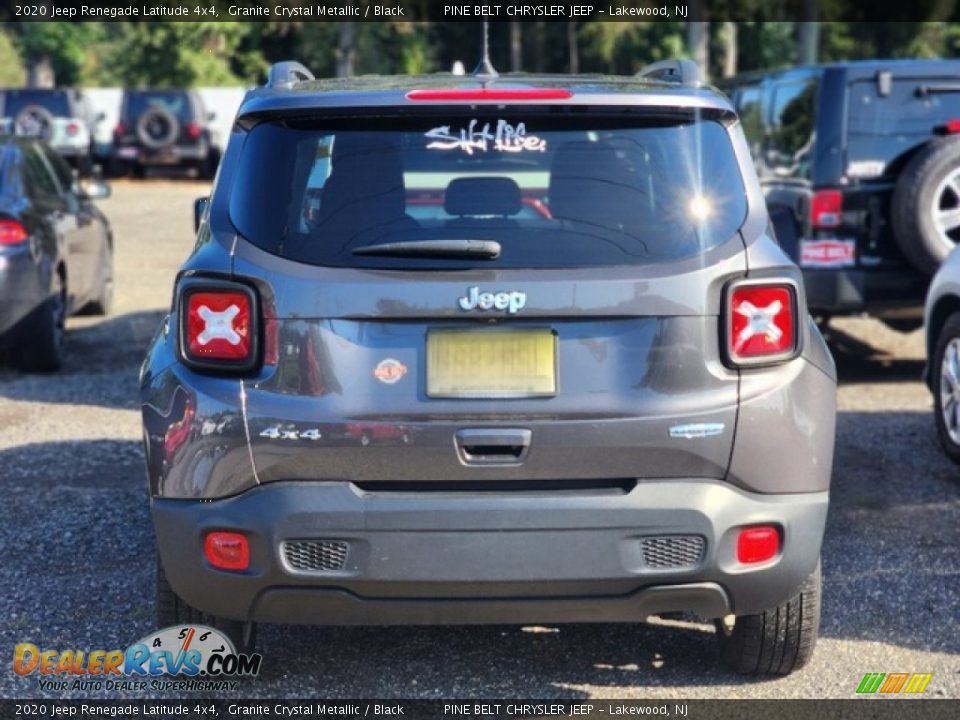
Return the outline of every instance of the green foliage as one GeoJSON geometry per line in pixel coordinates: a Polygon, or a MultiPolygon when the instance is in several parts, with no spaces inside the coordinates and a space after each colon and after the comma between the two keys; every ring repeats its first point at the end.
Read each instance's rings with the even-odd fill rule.
{"type": "MultiPolygon", "coordinates": [[[[342,22],[259,21],[215,22],[12,23],[0,29],[0,78],[9,84],[23,81],[22,66],[45,59],[53,68],[58,84],[155,86],[248,85],[262,82],[269,63],[289,59],[301,60],[320,77],[334,76],[344,35],[342,22]]],[[[789,0],[792,14],[785,12],[783,3],[766,0],[715,0],[705,5],[710,26],[709,50],[712,74],[718,77],[729,41],[735,36],[738,73],[787,66],[796,63],[802,11],[819,8],[821,23],[820,61],[831,61],[875,57],[931,57],[960,55],[960,24],[936,19],[950,16],[934,8],[927,22],[854,22],[836,19],[851,17],[848,0],[789,0]],[[736,34],[725,32],[723,17],[751,17],[736,24],[736,34]]],[[[356,74],[424,73],[449,70],[454,61],[462,61],[469,72],[480,56],[480,26],[476,23],[395,22],[352,23],[352,63],[356,74]]],[[[665,58],[690,56],[686,42],[686,22],[618,22],[584,21],[576,24],[575,35],[581,72],[631,74],[647,63],[665,58]]],[[[538,72],[567,72],[571,66],[568,26],[561,22],[525,22],[515,26],[520,31],[522,70],[538,72]]],[[[493,22],[490,28],[492,60],[501,72],[510,69],[510,22],[493,22]]],[[[221,0],[212,0],[226,13],[221,0]]]]}
{"type": "Polygon", "coordinates": [[[250,32],[249,24],[237,22],[182,22],[160,21],[147,23],[128,23],[124,33],[112,43],[105,57],[107,61],[101,68],[102,73],[116,83],[129,86],[169,86],[188,87],[200,85],[223,85],[242,84],[261,72],[264,63],[253,53],[240,51],[245,36],[250,32]]]}
{"type": "Polygon", "coordinates": [[[0,86],[18,86],[23,84],[25,80],[25,72],[19,52],[7,32],[0,28],[0,86]]]}
{"type": "Polygon", "coordinates": [[[57,85],[74,85],[79,82],[81,69],[84,63],[90,45],[98,40],[101,34],[102,23],[83,23],[48,22],[44,23],[20,23],[18,27],[19,31],[15,39],[21,55],[28,63],[35,62],[43,58],[50,58],[57,85]]]}

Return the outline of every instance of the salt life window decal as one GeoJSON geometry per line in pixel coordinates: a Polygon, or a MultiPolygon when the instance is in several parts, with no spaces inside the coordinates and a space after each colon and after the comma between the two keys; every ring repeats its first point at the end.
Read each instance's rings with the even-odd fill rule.
{"type": "Polygon", "coordinates": [[[426,132],[425,137],[430,141],[425,148],[435,150],[459,150],[469,155],[479,152],[503,152],[510,153],[533,152],[544,152],[546,148],[546,139],[527,133],[525,123],[521,122],[514,125],[500,118],[494,126],[488,121],[481,125],[477,119],[472,119],[466,127],[455,130],[449,125],[436,127],[426,132]]]}

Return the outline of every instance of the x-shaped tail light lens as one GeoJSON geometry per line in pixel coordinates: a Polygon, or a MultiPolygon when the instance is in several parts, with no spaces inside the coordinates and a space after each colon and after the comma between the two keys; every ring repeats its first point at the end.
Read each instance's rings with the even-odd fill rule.
{"type": "Polygon", "coordinates": [[[728,354],[733,363],[744,364],[773,361],[791,356],[797,348],[797,316],[795,291],[791,286],[782,284],[748,284],[734,287],[729,293],[727,329],[728,354]]]}
{"type": "Polygon", "coordinates": [[[246,292],[225,290],[221,291],[203,290],[186,293],[186,319],[185,348],[192,360],[238,362],[250,359],[253,351],[253,310],[250,295],[246,292]]]}

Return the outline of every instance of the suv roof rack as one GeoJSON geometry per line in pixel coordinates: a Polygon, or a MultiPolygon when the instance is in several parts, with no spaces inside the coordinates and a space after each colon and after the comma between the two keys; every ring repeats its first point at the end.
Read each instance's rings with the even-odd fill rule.
{"type": "Polygon", "coordinates": [[[283,61],[272,64],[269,70],[266,86],[270,88],[289,88],[301,81],[312,80],[316,79],[313,73],[302,64],[295,61],[283,61]]]}
{"type": "Polygon", "coordinates": [[[635,76],[656,80],[675,83],[686,86],[699,87],[702,83],[702,75],[699,67],[694,61],[687,59],[672,59],[655,62],[644,67],[635,76]]]}

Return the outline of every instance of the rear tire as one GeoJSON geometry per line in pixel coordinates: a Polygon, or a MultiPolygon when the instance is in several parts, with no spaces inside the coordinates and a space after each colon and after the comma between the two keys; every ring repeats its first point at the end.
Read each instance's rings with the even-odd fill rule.
{"type": "Polygon", "coordinates": [[[65,285],[59,274],[55,274],[56,280],[54,292],[36,311],[23,321],[20,342],[18,364],[22,370],[29,372],[51,373],[61,369],[64,357],[65,323],[67,311],[67,294],[65,285]]]}
{"type": "Polygon", "coordinates": [[[110,176],[114,178],[127,178],[132,174],[133,164],[130,160],[112,159],[109,164],[109,168],[110,176]]]}
{"type": "Polygon", "coordinates": [[[228,637],[233,644],[236,652],[246,654],[253,653],[255,649],[257,629],[256,623],[227,619],[205,613],[189,605],[175,593],[166,577],[161,561],[158,556],[156,564],[156,617],[159,628],[182,624],[199,624],[214,628],[228,637]]]}
{"type": "Polygon", "coordinates": [[[821,569],[818,561],[817,568],[804,582],[796,595],[782,605],[758,614],[735,617],[732,627],[723,620],[717,620],[717,634],[720,645],[720,659],[725,666],[741,674],[756,675],[786,675],[803,667],[812,656],[819,630],[821,599],[821,569]]]}
{"type": "Polygon", "coordinates": [[[930,366],[931,382],[934,399],[934,418],[940,442],[947,456],[956,463],[960,464],[960,399],[960,313],[955,313],[947,318],[937,338],[930,366]]]}

